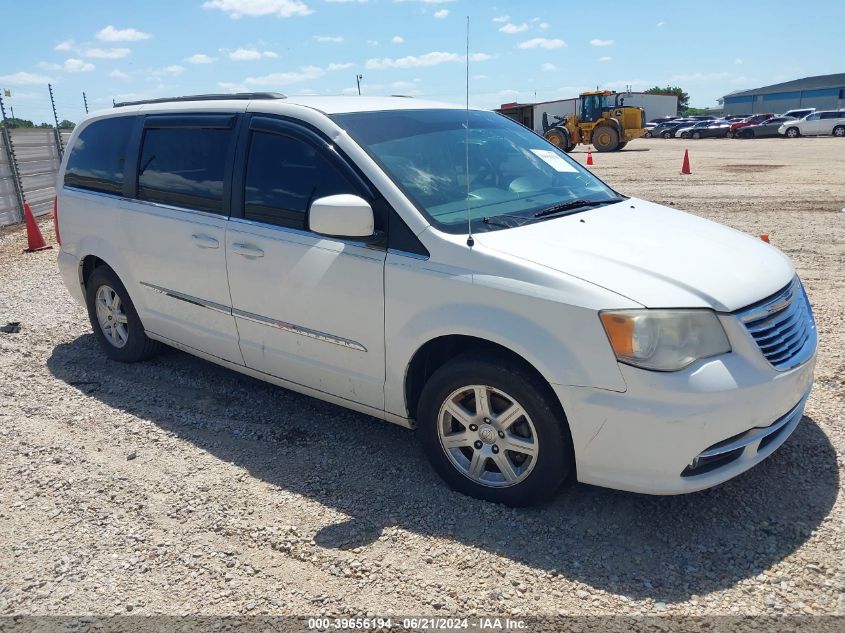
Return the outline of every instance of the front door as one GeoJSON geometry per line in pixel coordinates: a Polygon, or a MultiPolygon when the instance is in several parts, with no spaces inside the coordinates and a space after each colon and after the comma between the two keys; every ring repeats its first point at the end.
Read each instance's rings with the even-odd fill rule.
{"type": "Polygon", "coordinates": [[[253,116],[242,136],[244,169],[236,169],[233,216],[226,234],[227,264],[233,311],[239,333],[241,350],[247,366],[274,376],[380,410],[384,407],[384,301],[383,278],[385,250],[361,242],[323,237],[308,231],[307,210],[313,199],[345,192],[369,197],[367,187],[328,142],[314,132],[297,124],[270,117],[253,116]]]}

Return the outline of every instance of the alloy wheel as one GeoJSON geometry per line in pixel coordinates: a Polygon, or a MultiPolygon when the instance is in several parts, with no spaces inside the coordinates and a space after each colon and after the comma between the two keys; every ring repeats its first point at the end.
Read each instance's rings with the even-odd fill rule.
{"type": "Polygon", "coordinates": [[[128,319],[119,296],[113,288],[104,284],[97,289],[95,300],[97,318],[102,332],[106,340],[117,349],[125,346],[128,340],[128,319]]]}
{"type": "Polygon", "coordinates": [[[462,474],[474,482],[488,487],[508,487],[524,481],[530,474],[536,464],[539,449],[537,432],[527,412],[513,397],[502,391],[486,385],[470,385],[454,390],[440,407],[437,424],[440,444],[453,466],[462,474]]]}

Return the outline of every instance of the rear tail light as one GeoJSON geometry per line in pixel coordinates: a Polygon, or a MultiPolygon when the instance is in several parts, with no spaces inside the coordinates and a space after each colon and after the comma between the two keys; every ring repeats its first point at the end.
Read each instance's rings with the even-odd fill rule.
{"type": "Polygon", "coordinates": [[[55,195],[54,200],[53,215],[55,236],[57,242],[61,247],[61,242],[59,226],[58,217],[58,199],[55,195]]]}

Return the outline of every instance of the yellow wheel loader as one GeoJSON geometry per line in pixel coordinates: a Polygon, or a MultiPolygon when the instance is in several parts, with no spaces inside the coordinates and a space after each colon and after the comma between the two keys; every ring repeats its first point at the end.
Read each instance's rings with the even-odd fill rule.
{"type": "Polygon", "coordinates": [[[616,151],[621,149],[631,140],[645,135],[645,113],[643,108],[624,106],[624,94],[607,91],[582,92],[579,96],[579,113],[562,117],[554,117],[557,121],[550,124],[544,112],[542,122],[545,138],[568,153],[578,144],[592,144],[598,152],[616,151]]]}

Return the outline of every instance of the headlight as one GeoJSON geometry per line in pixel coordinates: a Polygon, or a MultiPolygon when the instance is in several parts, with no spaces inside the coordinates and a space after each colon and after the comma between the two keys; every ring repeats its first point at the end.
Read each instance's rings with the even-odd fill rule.
{"type": "Polygon", "coordinates": [[[729,352],[731,348],[724,330],[715,313],[709,310],[642,310],[609,311],[601,312],[600,318],[618,361],[647,369],[661,371],[676,371],[688,366],[697,360],[729,352]]]}

